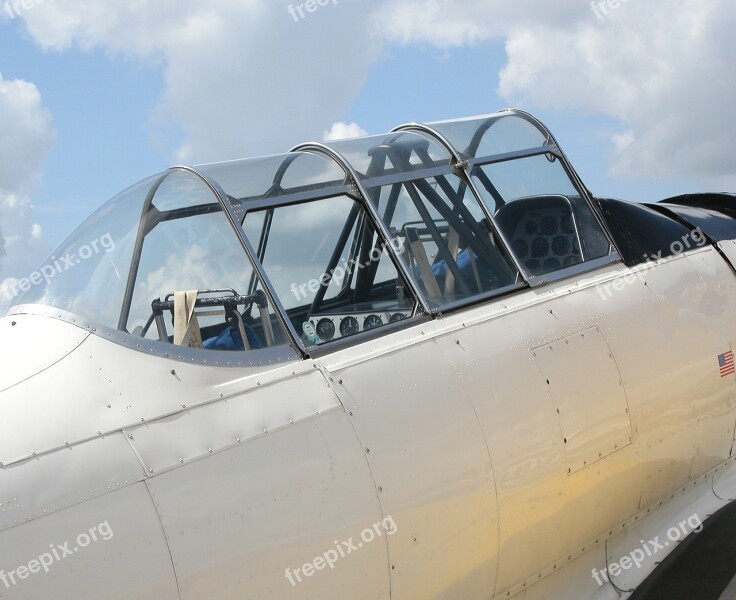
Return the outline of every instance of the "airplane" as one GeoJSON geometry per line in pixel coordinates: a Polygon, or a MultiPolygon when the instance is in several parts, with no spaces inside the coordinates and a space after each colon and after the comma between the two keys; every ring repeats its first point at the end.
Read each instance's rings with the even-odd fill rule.
{"type": "Polygon", "coordinates": [[[736,375],[734,368],[736,289],[736,197],[728,194],[695,194],[647,204],[597,197],[589,191],[549,130],[527,111],[508,109],[481,117],[403,125],[384,135],[296,146],[287,154],[166,170],[125,189],[87,220],[19,288],[0,320],[0,599],[382,599],[608,599],[633,597],[678,548],[697,537],[735,498],[736,375]]]}

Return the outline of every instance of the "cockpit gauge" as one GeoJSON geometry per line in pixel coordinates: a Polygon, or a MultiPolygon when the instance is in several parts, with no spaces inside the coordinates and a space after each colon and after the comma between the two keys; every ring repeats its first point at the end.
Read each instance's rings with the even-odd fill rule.
{"type": "Polygon", "coordinates": [[[357,334],[360,330],[360,326],[358,320],[351,316],[350,316],[343,319],[340,324],[340,332],[342,337],[345,337],[357,334]]]}
{"type": "Polygon", "coordinates": [[[382,318],[377,315],[369,315],[364,322],[364,330],[369,330],[374,329],[380,327],[384,324],[382,318]]]}
{"type": "Polygon", "coordinates": [[[316,328],[316,332],[319,337],[322,341],[331,341],[334,337],[336,332],[336,328],[334,323],[331,319],[323,318],[318,321],[316,328]]]}

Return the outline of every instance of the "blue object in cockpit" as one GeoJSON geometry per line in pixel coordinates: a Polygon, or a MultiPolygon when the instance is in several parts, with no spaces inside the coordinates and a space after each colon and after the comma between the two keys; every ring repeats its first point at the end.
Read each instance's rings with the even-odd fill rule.
{"type": "MultiPolygon", "coordinates": [[[[470,281],[474,280],[476,276],[471,259],[470,250],[466,249],[457,255],[456,262],[458,269],[466,281],[470,281]]],[[[497,285],[497,278],[495,274],[483,261],[479,261],[474,253],[473,258],[476,264],[477,274],[480,278],[482,283],[490,281],[492,285],[497,285]]],[[[444,286],[446,277],[450,271],[445,259],[438,259],[432,266],[432,272],[440,286],[444,286]]]]}
{"type": "MultiPolygon", "coordinates": [[[[244,347],[242,337],[239,330],[233,327],[229,327],[218,336],[206,340],[203,344],[204,348],[210,350],[243,351],[244,347]]],[[[264,348],[263,344],[259,337],[251,326],[245,324],[245,329],[249,344],[252,349],[260,349],[264,348]]]]}
{"type": "MultiPolygon", "coordinates": [[[[472,269],[469,250],[465,249],[457,255],[456,262],[458,269],[464,274],[472,269]]],[[[448,271],[448,266],[446,260],[443,259],[436,262],[432,265],[433,274],[437,277],[445,277],[448,271]]]]}

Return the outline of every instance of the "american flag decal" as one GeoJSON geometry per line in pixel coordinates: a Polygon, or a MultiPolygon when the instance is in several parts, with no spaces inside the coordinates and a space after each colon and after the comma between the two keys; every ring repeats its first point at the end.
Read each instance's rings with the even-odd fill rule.
{"type": "Polygon", "coordinates": [[[718,356],[718,360],[720,369],[720,373],[722,378],[727,376],[736,373],[736,370],[734,366],[734,356],[732,350],[726,353],[718,356]]]}

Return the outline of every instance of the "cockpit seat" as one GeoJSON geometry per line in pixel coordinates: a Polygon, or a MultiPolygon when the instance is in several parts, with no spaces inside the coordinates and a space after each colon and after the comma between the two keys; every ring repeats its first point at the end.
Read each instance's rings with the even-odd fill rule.
{"type": "Polygon", "coordinates": [[[569,198],[559,195],[544,195],[517,199],[502,206],[496,214],[496,220],[501,230],[505,233],[516,256],[531,275],[541,275],[575,265],[583,262],[578,224],[572,204],[569,198]]]}

